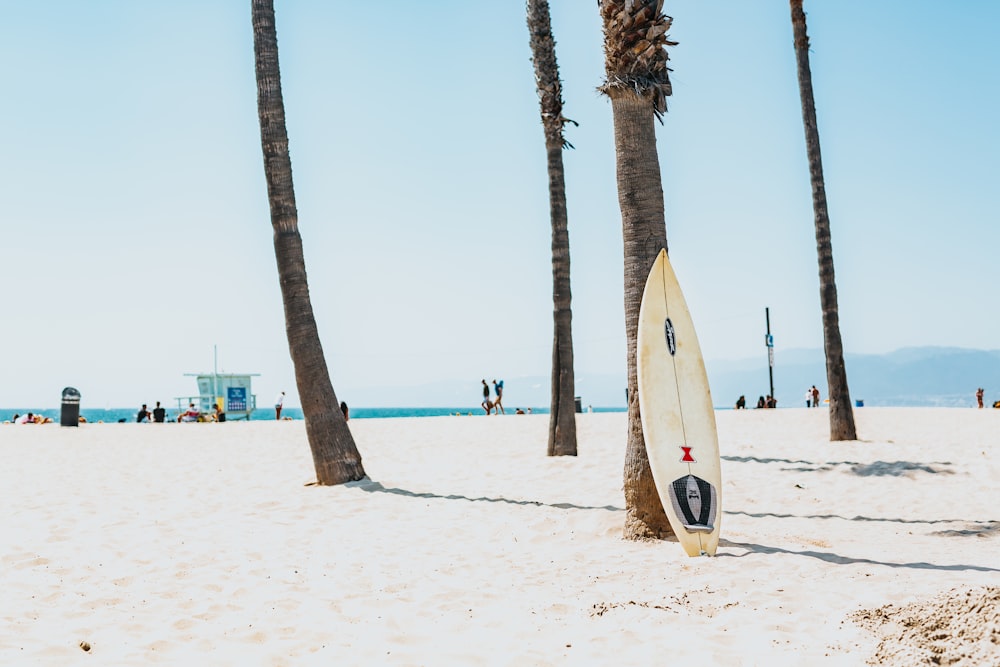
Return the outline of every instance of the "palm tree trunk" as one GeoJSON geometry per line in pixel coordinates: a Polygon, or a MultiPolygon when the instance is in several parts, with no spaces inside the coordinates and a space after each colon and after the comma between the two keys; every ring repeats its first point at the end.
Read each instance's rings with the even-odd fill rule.
{"type": "Polygon", "coordinates": [[[285,315],[287,336],[318,482],[322,485],[332,485],[360,479],[365,476],[360,457],[332,386],[310,301],[301,236],[299,232],[281,87],[273,0],[252,0],[252,10],[259,119],[275,251],[285,315]]]}
{"type": "Polygon", "coordinates": [[[856,440],[857,436],[847,379],[839,323],[839,313],[828,210],[808,52],[809,46],[802,0],[790,0],[798,79],[812,191],[819,270],[820,290],[829,399],[830,441],[856,440]]]}
{"type": "Polygon", "coordinates": [[[563,135],[564,124],[569,121],[562,116],[561,83],[559,79],[548,0],[527,0],[527,19],[546,147],[549,184],[553,289],[553,341],[550,414],[547,455],[552,456],[577,456],[577,440],[575,414],[575,383],[573,353],[569,242],[564,169],[562,151],[567,144],[563,135]]]}
{"type": "Polygon", "coordinates": [[[654,483],[645,446],[639,411],[636,366],[636,356],[639,307],[646,279],[656,257],[667,245],[662,186],[656,143],[654,120],[666,112],[666,97],[671,94],[666,46],[676,44],[666,38],[672,19],[662,14],[663,0],[598,0],[603,23],[606,79],[600,90],[611,99],[616,151],[616,174],[622,222],[624,254],[624,291],[628,378],[628,428],[624,475],[626,518],[623,534],[626,539],[658,538],[673,535],[654,483]]]}
{"type": "Polygon", "coordinates": [[[639,308],[646,279],[659,250],[667,247],[663,196],[655,136],[654,115],[650,103],[631,92],[620,90],[611,94],[616,152],[616,172],[622,221],[624,249],[624,292],[628,380],[628,428],[624,475],[624,488],[626,511],[624,537],[631,539],[656,538],[673,535],[652,476],[643,436],[638,400],[636,355],[639,308]]]}
{"type": "Polygon", "coordinates": [[[553,315],[553,339],[551,385],[550,416],[547,455],[552,456],[577,456],[577,436],[575,410],[575,384],[570,281],[570,260],[562,150],[562,146],[547,146],[549,177],[552,239],[553,315]]]}

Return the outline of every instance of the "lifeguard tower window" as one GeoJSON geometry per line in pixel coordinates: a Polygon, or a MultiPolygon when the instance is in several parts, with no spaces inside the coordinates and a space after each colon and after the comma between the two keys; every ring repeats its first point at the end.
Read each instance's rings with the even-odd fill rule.
{"type": "Polygon", "coordinates": [[[198,396],[186,397],[178,397],[178,411],[182,412],[189,403],[194,403],[203,414],[213,413],[217,404],[226,414],[228,420],[239,419],[249,419],[256,408],[256,396],[252,393],[251,378],[260,374],[225,374],[211,373],[209,374],[185,374],[197,378],[198,396]]]}

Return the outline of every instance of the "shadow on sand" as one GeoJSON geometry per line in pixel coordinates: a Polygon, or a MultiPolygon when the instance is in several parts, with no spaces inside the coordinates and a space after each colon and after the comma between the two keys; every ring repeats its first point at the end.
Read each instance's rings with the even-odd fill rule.
{"type": "Polygon", "coordinates": [[[851,472],[861,477],[876,476],[907,476],[914,472],[926,472],[932,474],[952,474],[953,470],[944,466],[950,466],[951,462],[935,462],[928,464],[903,461],[887,462],[881,461],[865,464],[858,462],[847,461],[833,462],[821,462],[775,458],[765,458],[749,456],[721,456],[722,460],[740,463],[760,463],[764,464],[779,463],[800,466],[796,467],[781,468],[786,471],[807,472],[821,472],[834,470],[840,467],[849,467],[851,472]]]}
{"type": "MultiPolygon", "coordinates": [[[[869,517],[858,515],[853,517],[849,517],[833,514],[820,514],[802,515],[773,513],[769,512],[753,513],[737,511],[724,510],[724,514],[746,516],[752,518],[808,519],[832,519],[861,522],[882,522],[906,524],[924,524],[928,525],[941,524],[964,524],[975,527],[976,532],[1000,532],[1000,522],[991,520],[979,521],[970,521],[966,519],[913,519],[869,517]]],[[[943,531],[935,534],[955,533],[958,531],[943,531]]]]}
{"type": "Polygon", "coordinates": [[[746,549],[745,553],[739,554],[717,553],[716,558],[741,558],[753,553],[770,555],[783,554],[811,558],[838,565],[876,565],[894,568],[946,571],[963,571],[1000,572],[1000,569],[982,566],[962,564],[944,565],[922,562],[901,563],[843,556],[833,553],[828,553],[808,550],[798,551],[750,543],[744,543],[721,540],[720,547],[734,547],[746,549]]]}
{"type": "Polygon", "coordinates": [[[353,487],[371,493],[387,493],[417,498],[427,498],[451,500],[460,500],[470,502],[480,502],[503,503],[526,506],[540,506],[564,509],[618,511],[624,511],[624,509],[610,505],[602,506],[585,506],[568,503],[545,503],[537,501],[515,500],[501,497],[493,498],[483,496],[475,498],[459,494],[444,495],[428,492],[420,493],[398,488],[386,488],[380,483],[365,479],[354,482],[349,482],[344,486],[353,487]]]}

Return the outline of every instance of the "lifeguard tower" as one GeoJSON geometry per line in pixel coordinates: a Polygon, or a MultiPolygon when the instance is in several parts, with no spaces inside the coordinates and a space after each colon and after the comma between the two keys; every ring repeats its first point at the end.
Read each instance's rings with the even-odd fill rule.
{"type": "Polygon", "coordinates": [[[246,374],[214,373],[189,373],[184,376],[196,377],[199,395],[195,396],[177,398],[179,413],[187,409],[189,403],[194,403],[203,414],[211,414],[218,404],[226,414],[228,420],[237,419],[249,419],[256,406],[256,397],[251,390],[251,378],[260,375],[255,373],[246,374]]]}

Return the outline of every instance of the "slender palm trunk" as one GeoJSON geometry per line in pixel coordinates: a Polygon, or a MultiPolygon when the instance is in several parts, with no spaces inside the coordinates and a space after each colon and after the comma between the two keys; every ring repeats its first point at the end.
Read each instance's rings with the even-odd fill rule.
{"type": "Polygon", "coordinates": [[[575,412],[575,383],[573,355],[569,241],[564,169],[562,151],[566,144],[563,134],[564,124],[569,121],[562,116],[561,83],[559,79],[548,0],[527,0],[527,19],[546,147],[549,186],[553,291],[553,341],[550,416],[547,452],[549,456],[577,455],[577,442],[575,412]]]}
{"type": "Polygon", "coordinates": [[[666,110],[666,98],[671,92],[668,71],[666,46],[671,44],[665,35],[672,21],[661,13],[663,0],[599,0],[604,28],[607,82],[600,88],[611,100],[616,151],[616,173],[624,245],[624,291],[628,378],[628,428],[624,475],[626,518],[623,534],[628,540],[673,535],[654,483],[643,438],[638,401],[636,358],[639,307],[646,278],[658,253],[667,246],[664,205],[654,123],[666,110]]]}
{"type": "Polygon", "coordinates": [[[258,91],[258,111],[275,251],[286,321],[286,331],[315,468],[318,484],[331,485],[361,479],[365,475],[359,454],[333,389],[324,356],[310,300],[301,238],[299,234],[284,109],[281,88],[273,0],[252,0],[256,76],[258,91]]]}
{"type": "Polygon", "coordinates": [[[808,52],[809,46],[802,0],[790,0],[797,71],[812,191],[819,270],[820,290],[829,399],[830,441],[856,440],[857,436],[847,379],[839,323],[839,314],[828,210],[808,52]]]}

